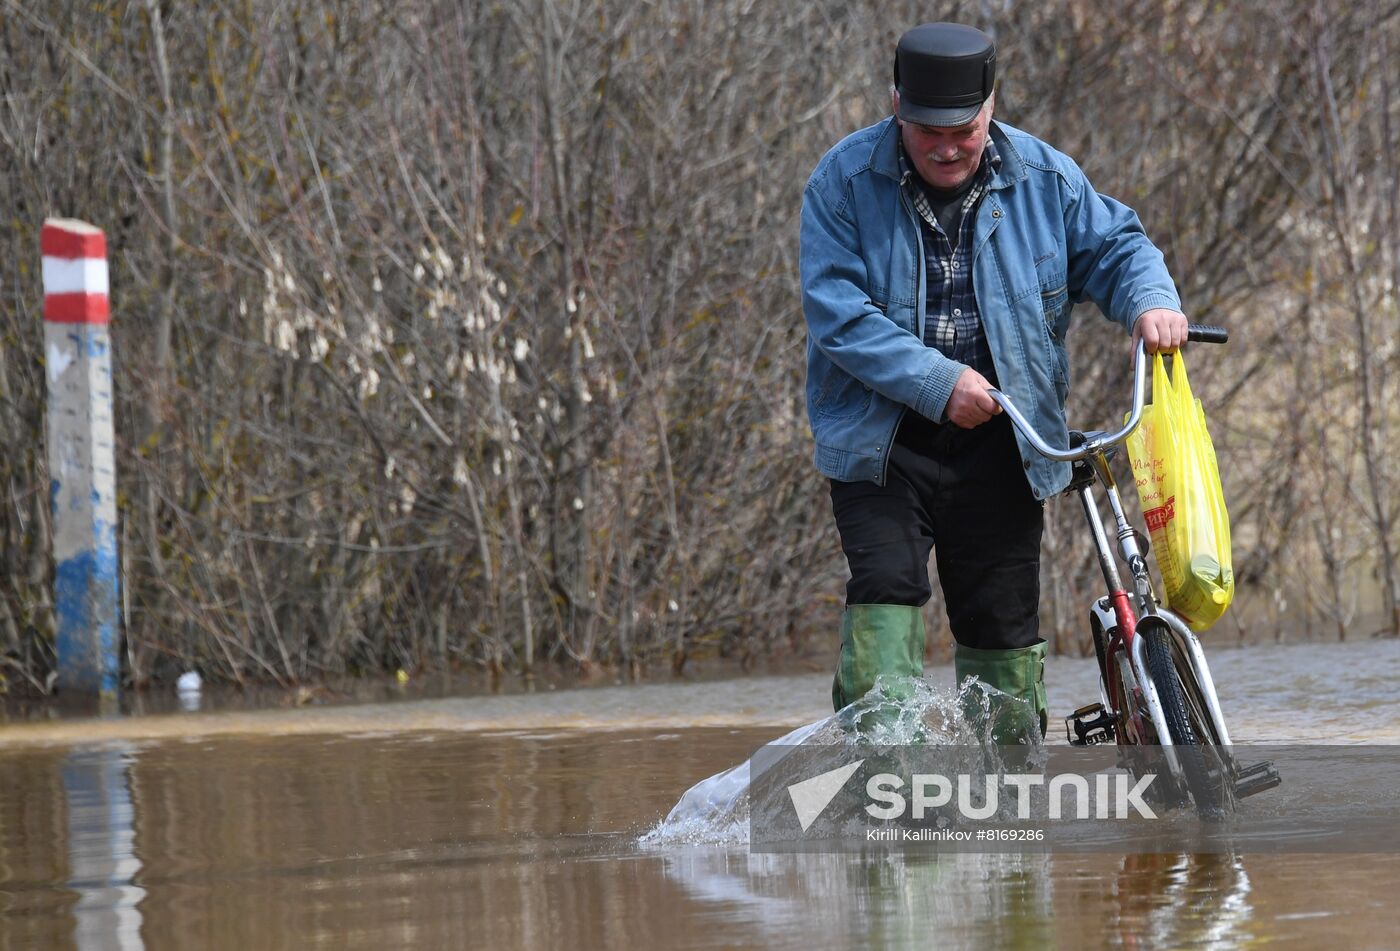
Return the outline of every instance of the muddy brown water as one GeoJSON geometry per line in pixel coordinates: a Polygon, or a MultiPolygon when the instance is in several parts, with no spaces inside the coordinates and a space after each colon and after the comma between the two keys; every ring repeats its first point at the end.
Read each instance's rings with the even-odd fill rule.
{"type": "MultiPolygon", "coordinates": [[[[970,947],[982,948],[1201,947],[1393,948],[1400,945],[1400,855],[1026,855],[990,854],[762,855],[739,845],[656,846],[638,842],[692,783],[735,764],[789,728],[824,715],[827,677],[807,675],[340,708],[0,725],[0,948],[657,948],[970,947]]],[[[1237,741],[1400,743],[1400,644],[1372,643],[1220,651],[1211,658],[1237,741]]],[[[1093,663],[1058,659],[1048,672],[1055,714],[1093,699],[1093,663]]]]}

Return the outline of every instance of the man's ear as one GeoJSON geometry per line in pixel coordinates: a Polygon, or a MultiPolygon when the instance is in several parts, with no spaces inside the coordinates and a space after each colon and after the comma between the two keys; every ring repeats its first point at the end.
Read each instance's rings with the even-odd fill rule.
{"type": "Polygon", "coordinates": [[[892,114],[898,119],[899,97],[897,89],[893,86],[891,86],[891,106],[892,114]]]}

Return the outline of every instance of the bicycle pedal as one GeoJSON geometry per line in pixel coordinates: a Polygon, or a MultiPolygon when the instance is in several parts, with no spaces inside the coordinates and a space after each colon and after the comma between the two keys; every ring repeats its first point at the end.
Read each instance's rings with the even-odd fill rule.
{"type": "Polygon", "coordinates": [[[1088,746],[1112,741],[1114,737],[1114,727],[1112,719],[1099,702],[1079,708],[1065,719],[1067,738],[1070,744],[1076,746],[1088,746]]]}
{"type": "Polygon", "coordinates": [[[1237,771],[1234,786],[1236,798],[1244,798],[1281,785],[1282,780],[1280,775],[1271,762],[1261,762],[1237,771]]]}

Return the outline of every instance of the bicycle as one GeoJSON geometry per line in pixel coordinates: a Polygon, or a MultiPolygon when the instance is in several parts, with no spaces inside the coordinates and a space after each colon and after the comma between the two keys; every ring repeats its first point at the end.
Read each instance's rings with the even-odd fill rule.
{"type": "MultiPolygon", "coordinates": [[[[1136,773],[1140,767],[1134,748],[1162,746],[1170,775],[1169,792],[1182,806],[1192,799],[1201,816],[1215,819],[1233,810],[1237,800],[1280,785],[1281,777],[1268,761],[1242,768],[1231,755],[1229,735],[1201,643],[1182,618],[1160,603],[1154,593],[1146,560],[1147,540],[1127,519],[1109,461],[1141,421],[1146,391],[1146,353],[1140,340],[1134,352],[1133,406],[1123,428],[1116,433],[1071,431],[1067,450],[1051,446],[1039,435],[1006,395],[995,389],[988,391],[1035,450],[1050,459],[1073,463],[1072,478],[1064,494],[1078,494],[1093,537],[1108,593],[1094,602],[1088,616],[1100,673],[1100,702],[1078,708],[1065,720],[1068,742],[1080,746],[1117,741],[1121,763],[1136,773]],[[1126,590],[1092,488],[1100,483],[1112,512],[1120,556],[1131,576],[1132,590],[1126,590]]],[[[1229,338],[1223,327],[1189,326],[1188,341],[1224,344],[1229,338]]]]}

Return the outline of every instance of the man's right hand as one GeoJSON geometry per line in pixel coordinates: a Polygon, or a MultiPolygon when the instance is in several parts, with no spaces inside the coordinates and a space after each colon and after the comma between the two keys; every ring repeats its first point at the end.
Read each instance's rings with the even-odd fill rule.
{"type": "Polygon", "coordinates": [[[993,388],[990,382],[980,373],[968,366],[959,376],[945,407],[945,414],[949,421],[962,428],[970,429],[983,424],[1002,411],[1000,406],[986,392],[993,388]]]}

